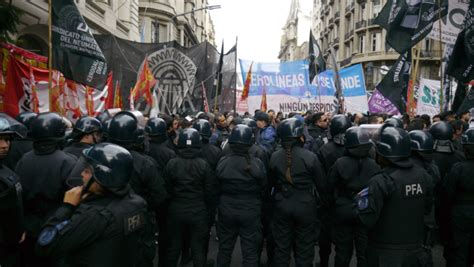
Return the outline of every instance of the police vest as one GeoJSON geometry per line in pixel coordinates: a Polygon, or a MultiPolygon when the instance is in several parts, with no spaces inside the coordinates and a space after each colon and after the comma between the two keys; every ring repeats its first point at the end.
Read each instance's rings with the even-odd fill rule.
{"type": "Polygon", "coordinates": [[[23,216],[22,193],[22,188],[19,180],[13,172],[5,167],[0,167],[0,182],[2,190],[0,192],[0,213],[2,218],[0,222],[0,243],[5,244],[10,244],[14,245],[17,244],[21,237],[23,231],[22,227],[23,216]]]}
{"type": "Polygon", "coordinates": [[[68,261],[75,264],[84,263],[84,266],[116,266],[118,267],[133,266],[138,262],[139,252],[142,247],[143,242],[143,230],[145,225],[147,213],[146,200],[135,194],[130,193],[122,198],[107,198],[99,201],[93,204],[100,214],[107,218],[110,224],[101,236],[89,246],[68,256],[68,261]]]}
{"type": "Polygon", "coordinates": [[[375,247],[386,248],[393,248],[406,249],[417,248],[422,244],[424,231],[424,223],[425,201],[428,188],[424,179],[425,175],[425,171],[420,168],[415,167],[407,169],[398,169],[388,175],[385,171],[382,175],[390,193],[385,197],[382,209],[378,220],[369,233],[369,243],[375,247]]]}

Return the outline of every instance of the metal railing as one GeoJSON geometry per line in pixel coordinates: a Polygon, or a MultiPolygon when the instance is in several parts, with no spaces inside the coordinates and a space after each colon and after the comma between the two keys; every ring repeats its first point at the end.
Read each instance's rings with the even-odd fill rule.
{"type": "Polygon", "coordinates": [[[362,20],[357,22],[356,21],[355,28],[358,29],[366,27],[367,23],[367,22],[366,20],[362,20]]]}

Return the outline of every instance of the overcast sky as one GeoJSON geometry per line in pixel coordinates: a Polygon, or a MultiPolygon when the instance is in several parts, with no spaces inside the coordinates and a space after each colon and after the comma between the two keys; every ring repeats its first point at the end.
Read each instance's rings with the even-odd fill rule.
{"type": "MultiPolygon", "coordinates": [[[[238,39],[238,57],[241,59],[251,60],[261,62],[278,62],[278,53],[279,53],[282,30],[288,16],[291,4],[291,0],[209,0],[209,5],[221,5],[221,9],[211,10],[211,16],[215,27],[216,35],[216,42],[218,50],[220,50],[222,40],[224,39],[224,47],[225,51],[229,50],[234,44],[237,35],[238,39]]],[[[311,0],[301,0],[304,1],[313,1],[311,0]]]]}

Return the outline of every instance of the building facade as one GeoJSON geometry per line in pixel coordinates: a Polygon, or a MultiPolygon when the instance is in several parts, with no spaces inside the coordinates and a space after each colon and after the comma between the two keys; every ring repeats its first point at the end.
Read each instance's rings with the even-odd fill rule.
{"type": "MultiPolygon", "coordinates": [[[[400,55],[392,49],[387,49],[385,42],[386,36],[386,32],[378,25],[374,24],[374,20],[377,16],[386,2],[386,0],[314,0],[313,9],[313,14],[318,14],[313,19],[312,29],[315,36],[319,36],[318,40],[326,60],[327,59],[331,48],[334,49],[336,59],[340,67],[346,67],[355,64],[361,63],[364,67],[367,88],[370,92],[377,84],[383,77],[382,66],[390,67],[400,55]]],[[[432,79],[439,79],[439,62],[441,53],[439,43],[433,40],[428,39],[424,39],[421,43],[420,61],[421,63],[419,72],[421,77],[432,79]]]]}
{"type": "Polygon", "coordinates": [[[308,57],[308,51],[309,35],[311,27],[312,9],[308,4],[311,1],[305,0],[301,2],[298,0],[292,0],[289,14],[286,23],[282,29],[283,33],[281,39],[280,51],[278,57],[279,61],[291,61],[305,59],[308,57]]]}
{"type": "MultiPolygon", "coordinates": [[[[95,34],[112,34],[120,38],[140,42],[165,42],[175,40],[181,45],[187,47],[207,40],[215,46],[215,36],[214,27],[208,10],[192,11],[208,5],[207,0],[75,0],[77,6],[91,30],[95,34]],[[185,11],[190,13],[181,16],[185,11]]],[[[11,3],[21,10],[20,23],[17,28],[17,45],[39,54],[47,56],[48,50],[48,0],[20,0],[11,3]]],[[[8,2],[8,0],[0,0],[2,2],[8,2]]]]}

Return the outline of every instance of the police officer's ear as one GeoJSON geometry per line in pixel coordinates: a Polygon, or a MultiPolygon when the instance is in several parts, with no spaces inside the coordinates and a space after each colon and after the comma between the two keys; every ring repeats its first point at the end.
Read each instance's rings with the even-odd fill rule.
{"type": "Polygon", "coordinates": [[[299,138],[301,142],[301,143],[305,143],[305,139],[304,135],[300,136],[299,138]]]}

